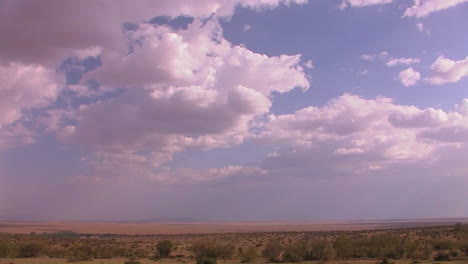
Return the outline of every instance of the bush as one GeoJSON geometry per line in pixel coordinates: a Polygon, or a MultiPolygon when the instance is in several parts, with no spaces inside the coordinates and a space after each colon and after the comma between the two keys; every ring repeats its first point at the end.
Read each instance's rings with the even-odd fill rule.
{"type": "Polygon", "coordinates": [[[286,262],[291,262],[293,263],[302,262],[307,254],[307,252],[303,244],[290,244],[286,249],[284,253],[283,260],[286,262]]]}
{"type": "Polygon", "coordinates": [[[442,252],[438,252],[436,256],[434,257],[434,261],[449,261],[450,259],[450,255],[448,253],[442,252]]]}
{"type": "Polygon", "coordinates": [[[334,256],[333,250],[327,240],[317,240],[319,241],[314,241],[310,243],[307,244],[309,244],[305,258],[307,260],[314,260],[327,261],[333,259],[333,254],[334,256]]]}
{"type": "Polygon", "coordinates": [[[268,259],[269,262],[281,262],[281,256],[283,252],[283,248],[281,244],[278,240],[271,240],[265,247],[265,248],[262,253],[264,257],[268,259]]]}
{"type": "Polygon", "coordinates": [[[335,248],[336,255],[338,258],[343,259],[351,258],[353,255],[353,251],[354,251],[351,244],[352,242],[350,238],[346,236],[338,236],[340,237],[336,238],[333,244],[334,250],[335,248]]]}
{"type": "Polygon", "coordinates": [[[164,241],[159,241],[156,247],[160,257],[168,257],[171,253],[174,248],[174,244],[173,241],[169,240],[162,240],[164,241]]]}
{"type": "Polygon", "coordinates": [[[394,263],[389,261],[387,258],[385,258],[380,262],[377,264],[394,264],[394,263]]]}
{"type": "Polygon", "coordinates": [[[433,240],[432,243],[434,250],[450,250],[454,249],[455,245],[455,244],[453,241],[445,239],[441,239],[437,240],[433,240]]]}
{"type": "Polygon", "coordinates": [[[217,260],[214,258],[206,257],[204,257],[202,258],[198,260],[197,259],[197,264],[217,264],[217,260]]]}
{"type": "Polygon", "coordinates": [[[64,247],[57,245],[54,246],[50,248],[48,253],[48,257],[53,258],[66,258],[70,253],[68,249],[64,247]]]}
{"type": "Polygon", "coordinates": [[[210,240],[197,240],[192,243],[191,249],[197,258],[197,262],[202,259],[207,258],[219,259],[217,258],[227,259],[231,258],[234,254],[236,248],[231,244],[219,244],[214,241],[210,240]]]}
{"type": "Polygon", "coordinates": [[[70,255],[68,256],[67,261],[69,262],[88,261],[92,260],[95,256],[95,252],[93,248],[89,245],[78,245],[71,249],[70,255]]]}
{"type": "Polygon", "coordinates": [[[125,264],[138,264],[142,263],[138,260],[129,260],[124,263],[125,264]]]}
{"type": "Polygon", "coordinates": [[[21,258],[32,258],[37,257],[44,254],[46,251],[46,247],[43,243],[39,242],[30,242],[25,244],[24,244],[19,247],[19,255],[17,255],[21,258]]]}
{"type": "Polygon", "coordinates": [[[17,256],[18,252],[15,244],[9,241],[5,240],[0,240],[0,258],[13,258],[17,256]]]}
{"type": "Polygon", "coordinates": [[[241,260],[242,263],[252,263],[256,261],[260,256],[260,254],[258,248],[255,246],[251,246],[246,249],[247,250],[242,250],[239,252],[239,256],[241,260]]]}

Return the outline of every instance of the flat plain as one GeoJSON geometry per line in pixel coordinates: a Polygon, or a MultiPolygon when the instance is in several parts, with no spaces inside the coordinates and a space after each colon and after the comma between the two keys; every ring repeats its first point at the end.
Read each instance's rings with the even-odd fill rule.
{"type": "Polygon", "coordinates": [[[164,235],[181,234],[199,234],[222,233],[246,233],[269,232],[304,232],[327,231],[351,231],[385,229],[391,229],[436,226],[452,225],[456,223],[468,223],[468,219],[464,218],[457,219],[432,219],[410,220],[383,220],[361,221],[327,221],[305,222],[262,222],[214,223],[163,223],[141,222],[0,222],[0,233],[16,233],[20,234],[37,233],[50,233],[67,231],[84,234],[110,234],[133,235],[160,234],[164,235]]]}

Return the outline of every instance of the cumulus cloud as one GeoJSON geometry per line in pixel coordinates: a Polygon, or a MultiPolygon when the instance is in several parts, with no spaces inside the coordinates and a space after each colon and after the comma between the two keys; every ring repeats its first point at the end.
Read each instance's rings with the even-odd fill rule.
{"type": "Polygon", "coordinates": [[[39,65],[28,65],[17,63],[11,63],[4,65],[0,65],[0,147],[14,145],[21,143],[29,143],[33,141],[32,136],[34,133],[29,130],[20,122],[27,117],[27,111],[47,106],[57,98],[63,85],[63,78],[53,70],[39,65]]]}
{"type": "Polygon", "coordinates": [[[420,73],[416,71],[411,67],[401,72],[400,71],[399,76],[400,82],[406,87],[414,86],[421,78],[421,77],[420,73]]]}
{"type": "Polygon", "coordinates": [[[380,171],[392,170],[400,167],[406,170],[416,170],[442,162],[449,162],[450,158],[446,157],[448,152],[458,153],[461,144],[465,144],[468,124],[467,116],[459,113],[464,111],[465,100],[451,112],[431,108],[423,109],[412,106],[406,106],[394,104],[391,99],[383,97],[372,99],[364,99],[354,95],[346,94],[333,100],[323,107],[308,107],[291,114],[271,116],[258,140],[278,144],[280,149],[260,162],[258,166],[271,174],[278,175],[285,174],[306,177],[341,177],[347,175],[368,175],[380,171]]]}
{"type": "MultiPolygon", "coordinates": [[[[254,118],[268,113],[271,106],[270,96],[272,92],[285,93],[297,87],[308,89],[309,82],[300,64],[300,55],[267,56],[253,52],[241,46],[234,46],[222,37],[222,32],[216,21],[202,23],[196,19],[187,29],[177,30],[164,26],[142,24],[126,34],[133,51],[130,54],[102,51],[101,57],[103,65],[85,76],[85,80],[95,80],[108,89],[124,88],[125,92],[117,97],[81,107],[76,114],[76,124],[66,126],[58,132],[61,138],[85,146],[88,150],[96,152],[99,156],[93,163],[98,168],[97,163],[110,164],[116,162],[120,164],[150,164],[153,171],[163,164],[171,160],[174,153],[190,148],[207,149],[232,146],[243,142],[250,133],[250,125],[254,118]],[[120,162],[124,158],[128,162],[120,162]]],[[[103,166],[110,169],[116,166],[103,166]]],[[[146,167],[134,165],[129,167],[146,167]]]]}
{"type": "Polygon", "coordinates": [[[439,56],[433,64],[431,68],[432,69],[431,76],[426,80],[430,83],[434,85],[444,85],[442,84],[457,82],[464,78],[468,76],[468,57],[462,60],[457,61],[449,59],[444,56],[439,56]]]}
{"type": "Polygon", "coordinates": [[[208,17],[214,14],[221,16],[231,16],[237,6],[256,9],[273,8],[281,4],[306,3],[306,0],[205,0],[196,2],[183,0],[169,0],[157,1],[139,0],[135,1],[123,0],[116,1],[104,0],[84,2],[53,0],[40,3],[32,0],[20,0],[18,1],[1,1],[0,6],[2,13],[0,20],[0,35],[9,37],[3,39],[0,54],[0,59],[8,61],[19,61],[25,63],[40,63],[54,66],[62,60],[64,56],[82,56],[95,55],[100,48],[122,51],[126,49],[122,41],[122,30],[124,23],[140,23],[159,16],[179,17],[177,16],[208,17]],[[21,31],[17,26],[21,24],[21,31]]]}
{"type": "Polygon", "coordinates": [[[436,12],[457,6],[468,1],[468,0],[414,0],[413,6],[407,8],[403,16],[408,17],[418,17],[418,18],[427,16],[435,12],[436,12]]]}

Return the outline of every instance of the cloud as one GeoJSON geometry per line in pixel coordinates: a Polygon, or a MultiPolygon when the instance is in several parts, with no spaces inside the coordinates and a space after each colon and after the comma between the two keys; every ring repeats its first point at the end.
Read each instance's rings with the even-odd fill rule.
{"type": "Polygon", "coordinates": [[[32,0],[20,0],[16,1],[1,1],[0,10],[5,11],[0,18],[0,34],[9,38],[3,38],[0,53],[0,60],[45,64],[49,66],[55,66],[68,56],[80,56],[95,55],[98,49],[107,49],[121,52],[126,50],[121,34],[124,23],[134,23],[138,24],[158,16],[167,16],[171,17],[186,16],[205,18],[214,14],[227,17],[232,16],[237,6],[255,9],[274,8],[281,4],[306,3],[306,0],[202,0],[197,2],[182,0],[166,0],[158,1],[138,0],[134,1],[126,0],[113,1],[109,0],[99,0],[82,3],[71,1],[52,0],[40,3],[32,0]],[[17,30],[17,25],[21,25],[21,30],[17,30]]]}
{"type": "Polygon", "coordinates": [[[433,64],[431,68],[432,69],[431,76],[426,80],[430,83],[434,85],[444,85],[442,84],[457,82],[464,78],[468,76],[468,57],[462,60],[457,61],[446,58],[443,56],[439,56],[433,64]]]}
{"type": "Polygon", "coordinates": [[[258,163],[258,167],[278,177],[282,175],[297,176],[309,178],[325,178],[392,173],[396,170],[415,171],[428,167],[437,168],[440,173],[446,170],[451,158],[465,152],[468,148],[466,133],[468,126],[468,115],[463,115],[466,101],[456,107],[456,111],[448,112],[434,108],[421,109],[414,106],[406,106],[394,104],[391,99],[383,97],[372,99],[364,99],[356,95],[345,94],[333,100],[323,107],[308,107],[291,114],[271,116],[258,140],[272,144],[276,144],[279,148],[276,152],[258,163]]]}
{"type": "Polygon", "coordinates": [[[388,58],[389,57],[389,53],[386,51],[381,52],[376,54],[364,54],[360,56],[361,59],[365,61],[373,61],[377,59],[382,60],[384,60],[388,58]]]}
{"type": "Polygon", "coordinates": [[[405,10],[404,17],[418,17],[416,18],[424,17],[436,12],[457,6],[468,1],[468,0],[414,0],[414,4],[410,7],[405,10]]]}
{"type": "Polygon", "coordinates": [[[4,65],[0,65],[0,149],[24,143],[32,143],[34,132],[30,131],[23,123],[28,117],[28,111],[48,106],[57,99],[63,85],[63,76],[57,73],[53,70],[39,65],[26,65],[18,63],[12,63],[4,65]]]}
{"type": "Polygon", "coordinates": [[[379,5],[388,4],[393,2],[393,0],[343,0],[340,6],[341,9],[343,9],[347,7],[347,6],[356,7],[362,7],[366,6],[379,5]]]}
{"type": "Polygon", "coordinates": [[[375,54],[364,54],[360,56],[361,59],[365,61],[376,61],[374,60],[384,61],[388,67],[393,67],[403,65],[408,65],[417,63],[421,62],[419,58],[409,58],[405,57],[397,58],[390,57],[390,54],[386,51],[385,51],[375,54]]]}
{"type": "Polygon", "coordinates": [[[251,30],[252,26],[251,28],[251,25],[245,24],[242,29],[242,30],[246,32],[247,31],[251,30]]]}
{"type": "Polygon", "coordinates": [[[127,167],[146,167],[144,174],[154,173],[161,165],[171,160],[174,153],[190,148],[207,149],[233,146],[242,143],[250,134],[250,126],[254,119],[269,112],[271,105],[269,97],[272,92],[285,93],[297,87],[308,89],[309,81],[300,65],[300,55],[267,56],[253,52],[241,46],[234,46],[222,37],[222,32],[216,21],[201,22],[196,19],[187,29],[175,30],[168,27],[142,24],[127,34],[129,45],[134,45],[130,54],[102,51],[101,58],[103,65],[85,75],[84,79],[97,81],[107,89],[125,89],[121,95],[92,104],[83,106],[76,112],[76,123],[65,127],[57,132],[62,139],[79,144],[98,156],[91,159],[94,167],[103,169],[120,167],[112,165],[100,166],[98,164],[135,164],[127,167]]]}
{"type": "Polygon", "coordinates": [[[408,65],[418,63],[420,62],[420,59],[416,58],[407,58],[404,57],[400,58],[392,58],[387,61],[386,65],[390,67],[401,65],[408,65]]]}
{"type": "Polygon", "coordinates": [[[399,78],[402,84],[406,87],[414,86],[421,78],[421,77],[420,73],[416,71],[411,67],[409,67],[409,68],[399,73],[399,78]]]}
{"type": "Polygon", "coordinates": [[[304,64],[303,62],[303,66],[308,69],[313,69],[314,67],[312,60],[307,60],[304,64]]]}

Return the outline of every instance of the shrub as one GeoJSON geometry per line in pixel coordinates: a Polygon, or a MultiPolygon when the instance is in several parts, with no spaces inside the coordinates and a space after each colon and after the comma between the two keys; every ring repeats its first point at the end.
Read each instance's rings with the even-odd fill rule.
{"type": "Polygon", "coordinates": [[[450,255],[448,253],[442,252],[438,252],[436,256],[434,258],[435,261],[449,261],[450,259],[450,255]]]}
{"type": "Polygon", "coordinates": [[[380,262],[377,264],[394,264],[394,263],[389,261],[387,258],[385,258],[380,262]]]}
{"type": "Polygon", "coordinates": [[[123,263],[125,264],[138,264],[142,263],[138,260],[129,260],[125,262],[123,263]]]}
{"type": "Polygon", "coordinates": [[[449,250],[454,249],[455,245],[453,241],[445,239],[440,239],[438,240],[433,240],[432,243],[434,250],[449,250]]]}
{"type": "Polygon", "coordinates": [[[19,247],[19,257],[24,258],[30,258],[37,257],[41,255],[46,251],[46,247],[43,243],[39,242],[30,242],[24,244],[19,247]]]}
{"type": "Polygon", "coordinates": [[[95,256],[95,252],[93,248],[89,245],[84,244],[86,245],[78,245],[72,248],[70,254],[67,259],[68,262],[89,261],[92,260],[95,256]]]}
{"type": "Polygon", "coordinates": [[[160,257],[168,257],[171,253],[174,247],[174,245],[173,241],[169,240],[162,240],[164,241],[159,241],[156,247],[160,257]]]}
{"type": "Polygon", "coordinates": [[[66,258],[70,253],[68,249],[64,247],[57,245],[55,245],[49,249],[48,256],[51,258],[66,258]]]}
{"type": "Polygon", "coordinates": [[[327,261],[333,259],[333,250],[327,240],[319,240],[317,241],[309,242],[309,247],[308,245],[307,250],[305,258],[307,260],[314,260],[327,261]]]}
{"type": "Polygon", "coordinates": [[[298,262],[302,262],[307,254],[307,252],[303,244],[290,244],[286,249],[284,253],[283,259],[287,262],[291,262],[295,263],[298,262]]]}
{"type": "Polygon", "coordinates": [[[9,241],[5,240],[0,240],[0,258],[13,258],[17,256],[18,252],[15,244],[9,241]]]}
{"type": "Polygon", "coordinates": [[[217,260],[214,258],[206,257],[204,257],[202,258],[198,260],[197,259],[197,264],[217,264],[217,260]]]}
{"type": "Polygon", "coordinates": [[[211,258],[216,259],[220,258],[227,259],[231,258],[235,252],[235,247],[231,244],[219,244],[214,241],[210,240],[197,240],[192,243],[191,249],[194,253],[197,259],[197,261],[203,258],[211,258]]]}
{"type": "Polygon", "coordinates": [[[336,238],[333,244],[337,257],[343,259],[349,258],[353,256],[353,249],[351,243],[351,239],[348,238],[350,237],[344,236],[338,236],[340,237],[336,238]]]}
{"type": "Polygon", "coordinates": [[[281,244],[278,240],[271,240],[265,247],[265,248],[262,253],[264,257],[268,259],[269,262],[281,262],[281,257],[283,252],[283,248],[281,244]]]}
{"type": "Polygon", "coordinates": [[[245,250],[241,250],[239,253],[240,258],[242,263],[252,263],[256,261],[260,256],[260,254],[258,248],[255,246],[250,246],[245,250]]]}
{"type": "Polygon", "coordinates": [[[94,248],[94,257],[100,259],[110,259],[116,257],[115,253],[115,249],[113,246],[107,245],[103,245],[105,246],[99,246],[94,248]]]}

